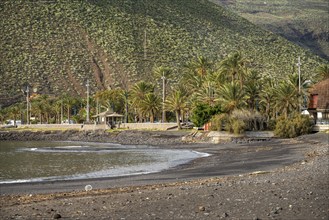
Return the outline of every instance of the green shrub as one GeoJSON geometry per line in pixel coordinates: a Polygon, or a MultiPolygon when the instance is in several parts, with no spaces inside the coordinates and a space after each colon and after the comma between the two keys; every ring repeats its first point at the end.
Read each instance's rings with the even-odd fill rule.
{"type": "Polygon", "coordinates": [[[285,138],[291,138],[310,133],[312,130],[312,122],[308,116],[301,115],[297,114],[295,114],[288,118],[282,117],[281,117],[277,120],[274,132],[276,136],[282,137],[285,138]]]}
{"type": "Polygon", "coordinates": [[[232,126],[233,130],[233,133],[236,134],[240,134],[244,133],[245,129],[246,129],[246,125],[245,125],[244,121],[238,120],[233,120],[232,126]]]}
{"type": "Polygon", "coordinates": [[[241,120],[233,118],[230,118],[228,122],[225,127],[225,130],[231,133],[238,134],[243,134],[245,132],[246,126],[245,122],[241,120]]]}
{"type": "Polygon", "coordinates": [[[209,128],[213,131],[221,131],[224,127],[228,120],[228,115],[226,114],[216,114],[218,115],[214,115],[211,119],[210,121],[211,123],[211,128],[209,128]]]}
{"type": "Polygon", "coordinates": [[[198,127],[202,127],[205,123],[209,122],[212,116],[220,112],[221,110],[220,106],[211,106],[207,104],[198,104],[193,110],[191,118],[191,121],[198,127]]]}

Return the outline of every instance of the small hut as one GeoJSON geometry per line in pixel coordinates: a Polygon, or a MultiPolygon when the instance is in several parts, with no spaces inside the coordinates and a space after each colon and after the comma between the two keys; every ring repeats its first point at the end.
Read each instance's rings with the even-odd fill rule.
{"type": "Polygon", "coordinates": [[[99,114],[93,116],[93,118],[96,118],[97,123],[100,124],[106,124],[111,128],[119,127],[122,122],[122,120],[124,116],[115,112],[114,112],[111,110],[107,110],[107,111],[99,113],[99,114]]]}

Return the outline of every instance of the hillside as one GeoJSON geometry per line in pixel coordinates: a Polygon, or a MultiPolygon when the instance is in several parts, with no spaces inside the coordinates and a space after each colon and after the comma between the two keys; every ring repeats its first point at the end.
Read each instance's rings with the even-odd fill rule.
{"type": "Polygon", "coordinates": [[[329,60],[329,4],[327,0],[309,0],[297,1],[275,0],[270,1],[258,0],[247,0],[243,1],[233,0],[211,0],[216,3],[219,3],[236,12],[243,17],[265,29],[274,32],[303,47],[309,49],[314,53],[328,60],[329,60]]]}
{"type": "Polygon", "coordinates": [[[92,91],[119,86],[126,88],[139,79],[153,79],[151,71],[155,65],[165,65],[175,67],[177,76],[179,76],[179,70],[185,63],[198,55],[202,55],[216,61],[234,51],[239,50],[253,62],[253,66],[263,74],[279,77],[291,73],[300,55],[303,64],[302,71],[308,75],[312,75],[319,62],[324,62],[320,58],[280,37],[259,28],[246,20],[231,12],[208,1],[200,0],[186,0],[182,1],[166,0],[161,1],[153,0],[115,0],[107,1],[103,0],[75,1],[64,0],[56,1],[28,1],[0,1],[0,77],[0,104],[5,105],[10,102],[25,98],[21,90],[28,84],[32,87],[38,89],[38,93],[59,94],[65,92],[71,94],[81,95],[85,93],[86,89],[85,83],[89,78],[92,91]]]}

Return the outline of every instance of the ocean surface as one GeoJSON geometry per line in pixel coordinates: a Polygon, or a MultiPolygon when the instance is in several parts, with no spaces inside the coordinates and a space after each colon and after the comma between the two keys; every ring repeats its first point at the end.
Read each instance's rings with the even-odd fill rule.
{"type": "Polygon", "coordinates": [[[27,182],[35,182],[78,179],[99,178],[113,177],[144,174],[159,172],[191,161],[197,158],[209,156],[208,154],[189,150],[161,149],[149,146],[140,146],[103,143],[71,142],[24,142],[0,141],[0,184],[27,182]]]}

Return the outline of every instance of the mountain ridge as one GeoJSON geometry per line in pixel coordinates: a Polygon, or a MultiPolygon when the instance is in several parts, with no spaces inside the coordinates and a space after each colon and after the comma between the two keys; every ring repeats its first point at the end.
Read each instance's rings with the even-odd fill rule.
{"type": "Polygon", "coordinates": [[[108,1],[64,1],[45,2],[37,1],[33,3],[24,1],[9,1],[0,3],[0,26],[3,31],[0,35],[0,74],[2,79],[0,85],[0,101],[12,97],[20,96],[26,85],[38,89],[38,93],[51,94],[60,94],[64,92],[79,95],[84,94],[86,80],[90,80],[92,92],[99,90],[118,87],[127,88],[137,81],[143,79],[155,80],[152,74],[152,68],[161,65],[174,67],[177,79],[184,64],[199,55],[208,57],[212,60],[218,61],[234,51],[240,51],[248,58],[252,60],[254,67],[264,75],[274,75],[280,78],[291,72],[299,55],[302,59],[304,71],[310,76],[314,75],[315,69],[324,60],[272,33],[258,28],[253,24],[233,13],[208,1],[195,0],[179,1],[166,0],[159,2],[154,0],[136,1],[131,0],[123,1],[118,0],[108,1]]]}
{"type": "Polygon", "coordinates": [[[260,27],[278,34],[295,43],[307,49],[327,60],[329,60],[329,5],[328,1],[322,0],[288,1],[278,0],[271,1],[269,2],[257,0],[238,1],[234,0],[210,0],[213,2],[224,6],[230,10],[237,13],[260,27]]]}

